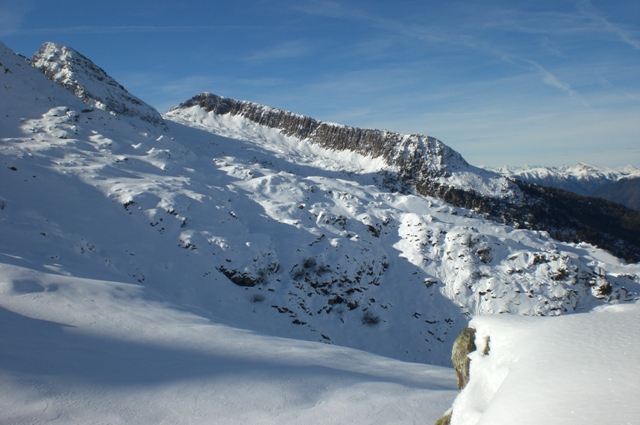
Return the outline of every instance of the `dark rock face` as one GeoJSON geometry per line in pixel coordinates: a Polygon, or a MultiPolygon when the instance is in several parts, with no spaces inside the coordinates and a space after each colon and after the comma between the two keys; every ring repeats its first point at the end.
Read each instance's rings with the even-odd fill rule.
{"type": "Polygon", "coordinates": [[[470,167],[461,155],[435,138],[418,135],[403,135],[385,130],[363,129],[318,121],[312,118],[260,105],[255,103],[222,97],[207,93],[202,93],[177,107],[185,108],[197,105],[206,111],[222,115],[226,114],[239,115],[261,125],[278,129],[285,135],[308,140],[315,144],[328,149],[353,151],[366,156],[381,157],[390,165],[397,167],[399,175],[406,180],[423,180],[441,176],[446,176],[448,172],[470,167]]]}
{"type": "Polygon", "coordinates": [[[71,48],[53,43],[47,42],[42,45],[39,51],[35,53],[31,62],[33,66],[43,72],[47,77],[81,98],[87,104],[119,115],[137,117],[151,124],[166,128],[166,124],[157,110],[131,94],[121,85],[103,70],[86,57],[71,48]]]}
{"type": "Polygon", "coordinates": [[[232,270],[228,269],[223,266],[221,266],[217,269],[226,276],[230,280],[237,285],[243,287],[252,287],[260,283],[260,279],[253,276],[247,273],[241,273],[236,270],[232,270]]]}

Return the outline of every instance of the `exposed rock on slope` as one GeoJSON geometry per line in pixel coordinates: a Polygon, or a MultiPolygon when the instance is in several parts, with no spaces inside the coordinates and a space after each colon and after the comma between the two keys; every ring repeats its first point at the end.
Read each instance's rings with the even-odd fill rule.
{"type": "Polygon", "coordinates": [[[111,112],[117,115],[137,117],[151,124],[165,127],[164,122],[160,114],[152,107],[138,98],[130,94],[126,89],[99,67],[86,57],[71,48],[50,42],[42,44],[39,51],[34,54],[32,61],[32,65],[41,71],[50,79],[73,93],[91,106],[111,112]]]}
{"type": "MultiPolygon", "coordinates": [[[[468,355],[472,353],[477,349],[475,342],[476,332],[475,328],[467,327],[460,334],[454,342],[451,359],[453,367],[457,374],[457,388],[459,392],[463,390],[469,382],[470,378],[470,366],[471,360],[468,355]]],[[[450,408],[441,418],[436,421],[434,425],[450,425],[453,412],[450,408]]],[[[487,343],[483,355],[488,354],[489,346],[487,343]]]]}
{"type": "Polygon", "coordinates": [[[469,371],[470,359],[468,358],[468,354],[476,350],[475,339],[475,329],[471,328],[465,328],[454,342],[451,359],[454,368],[457,374],[457,386],[459,391],[463,389],[469,381],[469,371]]]}
{"type": "Polygon", "coordinates": [[[505,198],[519,196],[517,187],[497,174],[471,166],[464,160],[460,154],[433,137],[421,135],[405,135],[385,130],[363,129],[324,122],[305,116],[257,104],[252,102],[237,100],[202,92],[173,110],[198,106],[207,112],[223,115],[228,114],[245,118],[260,125],[277,129],[284,135],[311,142],[324,148],[339,151],[350,151],[374,158],[383,158],[403,182],[411,183],[429,181],[439,182],[448,187],[460,187],[465,190],[491,197],[505,198]],[[454,181],[453,175],[466,182],[462,186],[454,181]]]}

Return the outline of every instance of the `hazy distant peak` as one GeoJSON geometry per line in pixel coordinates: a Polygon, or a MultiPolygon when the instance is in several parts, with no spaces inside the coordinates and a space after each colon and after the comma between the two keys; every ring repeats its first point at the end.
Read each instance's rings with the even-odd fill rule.
{"type": "Polygon", "coordinates": [[[550,167],[538,166],[511,167],[507,166],[491,169],[507,177],[529,183],[566,190],[585,196],[591,196],[603,198],[626,206],[631,209],[640,210],[640,198],[638,194],[638,188],[640,184],[640,170],[632,165],[614,168],[601,167],[583,163],[579,163],[573,166],[550,167]]]}

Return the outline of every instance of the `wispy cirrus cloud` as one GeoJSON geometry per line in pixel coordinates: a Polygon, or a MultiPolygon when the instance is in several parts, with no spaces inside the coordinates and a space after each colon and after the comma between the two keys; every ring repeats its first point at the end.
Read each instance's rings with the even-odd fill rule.
{"type": "Polygon", "coordinates": [[[543,74],[543,82],[551,86],[558,88],[566,93],[570,95],[575,95],[576,93],[569,84],[561,80],[555,75],[551,73],[540,66],[540,70],[543,74]]]}
{"type": "Polygon", "coordinates": [[[275,45],[275,46],[257,51],[244,59],[250,62],[265,62],[270,61],[304,57],[310,55],[312,51],[311,47],[306,43],[300,40],[296,40],[275,45]]]}
{"type": "Polygon", "coordinates": [[[299,4],[296,8],[307,13],[342,19],[357,20],[412,39],[440,44],[452,45],[498,58],[503,61],[522,69],[539,74],[543,83],[557,89],[570,96],[578,95],[577,91],[567,82],[535,60],[528,58],[524,52],[514,50],[507,38],[495,36],[507,32],[517,32],[525,34],[539,34],[544,36],[539,43],[542,51],[557,58],[564,56],[558,47],[552,45],[551,36],[575,34],[583,34],[587,32],[602,31],[600,21],[596,22],[594,17],[576,10],[572,12],[527,12],[519,10],[502,8],[497,6],[480,8],[475,5],[461,6],[457,17],[464,25],[453,26],[434,24],[427,26],[412,24],[385,17],[379,17],[365,11],[348,8],[329,0],[310,0],[299,4]]]}
{"type": "Polygon", "coordinates": [[[15,34],[19,32],[25,17],[32,8],[32,1],[28,0],[22,1],[0,0],[0,37],[3,37],[15,34]]]}
{"type": "Polygon", "coordinates": [[[614,34],[623,42],[636,49],[640,49],[640,32],[636,29],[630,29],[611,21],[595,8],[590,0],[578,0],[574,11],[559,12],[557,11],[535,12],[512,9],[493,8],[483,11],[483,26],[488,29],[504,32],[513,32],[527,34],[537,34],[549,36],[574,36],[581,37],[587,35],[598,38],[598,35],[614,34]]]}
{"type": "Polygon", "coordinates": [[[525,60],[525,63],[529,65],[533,69],[537,71],[542,77],[543,82],[548,85],[559,89],[563,92],[571,96],[577,95],[577,92],[572,88],[570,84],[560,79],[560,78],[538,63],[534,61],[530,60],[525,60]]]}
{"type": "Polygon", "coordinates": [[[556,11],[544,12],[536,12],[493,7],[489,9],[477,12],[483,17],[481,26],[484,30],[508,33],[536,34],[548,36],[568,35],[581,35],[588,32],[598,32],[602,30],[592,19],[577,11],[571,12],[560,12],[556,11]]]}
{"type": "Polygon", "coordinates": [[[59,27],[35,28],[23,28],[14,30],[13,34],[22,35],[36,35],[59,34],[108,34],[131,33],[163,33],[194,32],[220,30],[238,29],[239,30],[254,29],[259,27],[253,26],[229,25],[184,26],[133,26],[81,26],[59,27]]]}
{"type": "Polygon", "coordinates": [[[378,16],[359,9],[346,7],[336,2],[327,0],[308,0],[297,4],[292,8],[311,15],[365,22],[376,27],[399,33],[410,37],[419,39],[446,42],[450,38],[431,27],[408,24],[404,22],[393,19],[378,16]]]}
{"type": "Polygon", "coordinates": [[[629,30],[608,20],[600,13],[596,9],[589,0],[578,0],[578,9],[586,16],[593,20],[601,30],[614,34],[620,38],[623,42],[636,49],[640,49],[640,41],[638,31],[629,30]]]}
{"type": "Polygon", "coordinates": [[[640,34],[638,30],[627,29],[612,22],[598,12],[589,0],[578,0],[574,11],[530,11],[494,6],[480,6],[473,4],[459,4],[451,10],[459,25],[440,24],[431,22],[427,25],[418,25],[376,15],[365,11],[347,7],[330,0],[309,0],[296,4],[295,9],[312,15],[352,20],[365,23],[415,39],[435,42],[481,50],[500,56],[505,53],[509,46],[509,38],[494,38],[496,33],[538,34],[545,36],[541,42],[546,51],[561,57],[562,51],[552,46],[549,36],[582,37],[589,33],[593,37],[599,34],[614,34],[627,44],[640,50],[640,34]]]}

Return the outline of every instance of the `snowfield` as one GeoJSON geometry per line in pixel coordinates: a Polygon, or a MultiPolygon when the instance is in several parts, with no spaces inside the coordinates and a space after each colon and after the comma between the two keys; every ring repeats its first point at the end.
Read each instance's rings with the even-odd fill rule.
{"type": "MultiPolygon", "coordinates": [[[[570,334],[565,324],[586,320],[576,345],[588,340],[594,357],[606,351],[629,341],[620,328],[636,325],[633,312],[640,293],[640,264],[629,264],[594,246],[554,241],[546,232],[518,229],[488,221],[481,215],[397,186],[393,167],[367,155],[332,151],[236,116],[220,116],[195,107],[174,109],[157,123],[155,112],[77,52],[47,44],[37,63],[72,91],[66,91],[0,43],[0,397],[0,423],[20,424],[195,423],[434,423],[456,398],[454,371],[448,367],[452,343],[472,317],[481,334],[491,336],[490,354],[475,361],[473,382],[483,397],[466,390],[454,403],[454,419],[464,424],[514,412],[500,402],[506,387],[525,388],[536,360],[517,350],[545,351],[541,335],[550,341],[570,334]],[[605,338],[609,341],[601,350],[593,338],[605,338]],[[531,320],[520,316],[568,316],[531,320]],[[525,339],[512,340],[521,327],[525,339]]],[[[457,187],[493,187],[503,181],[491,173],[476,176],[471,166],[449,177],[457,187]]],[[[557,384],[537,393],[555,401],[570,387],[557,384]]],[[[568,351],[559,354],[553,370],[574,368],[568,351]]],[[[614,380],[614,389],[638,395],[637,388],[614,380]]],[[[631,361],[627,376],[634,382],[639,374],[631,361]]],[[[587,392],[594,381],[583,381],[587,392]]],[[[612,380],[621,371],[610,369],[612,380]]],[[[603,366],[593,376],[610,370],[603,366]]]]}
{"type": "Polygon", "coordinates": [[[549,424],[638,424],[640,419],[640,382],[639,378],[640,350],[640,303],[600,307],[589,313],[550,318],[541,318],[506,316],[484,316],[474,318],[469,326],[476,328],[476,345],[479,349],[471,354],[471,380],[453,404],[452,425],[549,424]],[[482,355],[488,343],[489,354],[482,355]]]}
{"type": "Polygon", "coordinates": [[[190,312],[183,306],[176,306],[141,285],[82,279],[38,272],[14,266],[2,265],[0,271],[0,421],[4,424],[112,424],[119,423],[142,424],[273,424],[346,423],[363,424],[432,423],[455,397],[453,370],[447,368],[399,361],[351,349],[318,343],[271,337],[217,323],[201,311],[190,312]]]}

